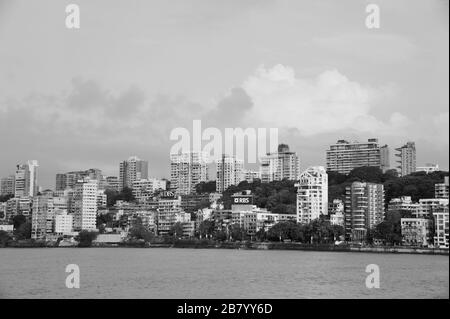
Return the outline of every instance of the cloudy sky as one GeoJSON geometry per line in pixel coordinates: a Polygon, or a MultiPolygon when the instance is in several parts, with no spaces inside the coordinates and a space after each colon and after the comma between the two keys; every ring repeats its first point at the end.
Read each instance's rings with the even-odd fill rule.
{"type": "Polygon", "coordinates": [[[325,149],[338,139],[363,140],[374,136],[394,148],[410,140],[416,141],[418,166],[431,161],[448,170],[449,157],[448,28],[448,1],[374,1],[381,9],[381,29],[368,29],[365,24],[367,2],[356,0],[339,1],[253,0],[200,0],[116,1],[106,0],[40,1],[0,0],[0,176],[11,174],[18,162],[34,159],[40,161],[39,182],[44,187],[54,187],[54,175],[59,172],[97,167],[107,174],[118,175],[118,162],[134,154],[148,160],[151,176],[167,178],[169,151],[174,142],[169,140],[171,130],[176,127],[192,128],[192,120],[201,118],[203,127],[278,127],[280,135],[279,140],[286,143],[300,155],[302,167],[325,164],[325,149]],[[70,3],[78,3],[81,10],[81,28],[73,31],[65,27],[65,6],[70,3]]]}

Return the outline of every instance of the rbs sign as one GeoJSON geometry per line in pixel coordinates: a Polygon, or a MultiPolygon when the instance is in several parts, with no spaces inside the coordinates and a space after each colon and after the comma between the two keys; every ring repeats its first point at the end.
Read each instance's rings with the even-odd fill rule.
{"type": "Polygon", "coordinates": [[[234,197],[233,200],[233,204],[251,204],[251,197],[234,197]]]}

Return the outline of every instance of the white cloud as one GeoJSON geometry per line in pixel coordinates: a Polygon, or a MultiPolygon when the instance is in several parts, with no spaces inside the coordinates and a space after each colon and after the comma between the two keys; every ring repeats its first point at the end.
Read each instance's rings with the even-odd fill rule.
{"type": "Polygon", "coordinates": [[[244,82],[243,87],[252,100],[254,105],[247,117],[261,125],[283,128],[297,128],[303,137],[343,130],[354,130],[360,132],[375,132],[379,134],[395,134],[410,124],[409,118],[399,113],[393,113],[386,123],[378,119],[371,114],[371,102],[383,95],[385,90],[368,87],[349,79],[337,70],[329,70],[320,74],[315,78],[304,78],[296,77],[294,70],[287,66],[277,65],[272,68],[259,67],[254,74],[244,82]]]}

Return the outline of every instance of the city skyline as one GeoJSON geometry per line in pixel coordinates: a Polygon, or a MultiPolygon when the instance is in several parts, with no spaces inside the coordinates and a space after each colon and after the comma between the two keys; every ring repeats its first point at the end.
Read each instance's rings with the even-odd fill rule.
{"type": "MultiPolygon", "coordinates": [[[[157,178],[169,181],[173,178],[173,158],[180,155],[175,154],[169,154],[169,159],[167,163],[169,172],[165,175],[161,176],[152,175],[148,167],[152,165],[148,159],[140,159],[139,156],[133,155],[128,156],[126,160],[121,160],[117,165],[116,170],[110,173],[98,167],[79,167],[70,171],[62,172],[55,172],[52,176],[53,179],[49,186],[45,186],[40,182],[41,178],[37,178],[40,174],[34,177],[36,186],[42,190],[49,189],[57,190],[61,189],[58,185],[62,183],[75,183],[77,179],[85,173],[99,175],[93,178],[99,180],[102,176],[106,179],[111,178],[116,178],[118,185],[122,185],[121,177],[123,173],[123,167],[124,163],[137,161],[145,164],[145,173],[139,174],[137,180],[151,178],[157,178]],[[67,174],[71,174],[70,181],[62,181],[61,178],[65,179],[67,174]]],[[[377,138],[370,138],[368,143],[363,141],[355,140],[350,142],[345,140],[338,140],[337,144],[329,144],[330,149],[324,151],[326,159],[328,158],[331,147],[335,147],[341,145],[376,145],[378,150],[387,149],[389,163],[388,167],[378,152],[378,158],[374,157],[374,150],[368,149],[368,153],[351,164],[352,160],[349,163],[347,158],[343,161],[347,164],[339,164],[347,169],[337,168],[335,162],[331,162],[327,159],[325,163],[306,165],[300,165],[301,158],[296,156],[298,162],[288,163],[295,166],[294,170],[298,170],[298,174],[305,171],[311,167],[323,166],[328,171],[335,171],[344,174],[348,174],[352,169],[350,165],[356,165],[352,167],[370,166],[379,167],[384,173],[388,170],[395,170],[399,176],[402,176],[402,166],[397,166],[398,162],[394,154],[388,154],[392,150],[397,151],[402,148],[389,147],[389,145],[379,145],[377,138]],[[364,166],[363,163],[369,163],[364,166]]],[[[246,180],[245,175],[246,172],[254,172],[259,174],[259,178],[264,182],[270,182],[263,177],[267,159],[277,155],[281,148],[281,154],[286,151],[289,154],[298,154],[294,149],[289,152],[289,145],[283,143],[279,144],[278,152],[272,153],[268,152],[266,156],[263,156],[259,162],[255,164],[249,164],[232,154],[231,157],[240,162],[241,177],[235,180],[240,181],[246,180]]],[[[201,180],[208,181],[217,181],[219,166],[221,160],[215,160],[203,151],[198,154],[206,158],[203,159],[206,170],[206,178],[201,180]]],[[[431,172],[424,169],[429,169],[438,167],[438,171],[449,171],[436,163],[426,163],[423,165],[417,165],[414,161],[414,166],[410,166],[411,171],[405,176],[418,171],[431,172]]],[[[10,177],[14,178],[20,166],[24,165],[25,161],[18,161],[15,169],[0,178],[5,180],[10,177]]],[[[290,180],[300,180],[299,174],[298,177],[286,177],[290,180]]],[[[281,167],[275,170],[278,174],[282,174],[283,168],[281,167]]],[[[40,166],[36,160],[27,160],[28,162],[36,162],[34,165],[40,166]]],[[[187,155],[196,152],[190,151],[181,155],[187,155]]],[[[282,180],[281,175],[274,180],[282,180]]],[[[230,155],[223,153],[223,156],[230,157],[230,155]]],[[[410,140],[407,144],[414,143],[410,140]]],[[[239,183],[227,183],[236,185],[239,183]]],[[[352,155],[358,157],[357,153],[352,155]]],[[[132,180],[129,186],[131,189],[132,180]]]]}
{"type": "Polygon", "coordinates": [[[366,3],[344,6],[331,1],[302,3],[286,1],[246,2],[230,1],[219,3],[197,0],[195,8],[181,1],[165,2],[160,1],[140,2],[132,6],[117,4],[110,7],[107,2],[78,1],[82,11],[81,29],[72,32],[66,29],[61,18],[65,6],[54,1],[32,3],[21,1],[0,1],[0,41],[4,44],[0,52],[0,125],[0,141],[1,151],[0,176],[5,177],[13,173],[16,164],[31,159],[39,160],[39,184],[45,188],[54,187],[55,173],[99,167],[106,175],[117,175],[117,163],[134,154],[149,161],[149,176],[169,178],[170,130],[176,127],[191,128],[193,119],[201,119],[207,127],[278,127],[279,142],[288,144],[300,157],[302,168],[325,164],[325,148],[339,139],[363,141],[373,137],[390,146],[392,168],[394,149],[411,140],[417,144],[417,166],[436,162],[442,170],[448,170],[448,3],[434,0],[426,4],[418,1],[378,1],[383,15],[380,29],[367,29],[364,23],[366,3]],[[15,29],[14,35],[5,31],[15,29]],[[33,25],[33,36],[28,30],[33,25]]]}

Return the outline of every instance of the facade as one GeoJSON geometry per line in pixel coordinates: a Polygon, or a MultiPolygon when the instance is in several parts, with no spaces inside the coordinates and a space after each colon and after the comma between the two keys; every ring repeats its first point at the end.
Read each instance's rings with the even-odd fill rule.
{"type": "Polygon", "coordinates": [[[403,196],[399,198],[392,198],[388,204],[388,212],[399,211],[407,211],[412,212],[416,211],[419,207],[419,204],[413,202],[410,196],[403,196]]]}
{"type": "Polygon", "coordinates": [[[332,203],[329,204],[329,212],[331,226],[332,225],[344,226],[344,204],[342,200],[338,199],[334,199],[332,203]]]}
{"type": "Polygon", "coordinates": [[[49,235],[53,234],[55,212],[53,202],[53,197],[49,196],[42,195],[34,197],[32,207],[33,212],[32,215],[32,225],[31,238],[36,239],[45,239],[49,235]]]}
{"type": "Polygon", "coordinates": [[[119,178],[116,176],[107,176],[105,179],[105,190],[113,190],[118,192],[120,189],[119,178]]]}
{"type": "Polygon", "coordinates": [[[98,185],[98,181],[89,179],[84,179],[78,181],[75,186],[73,197],[74,205],[74,218],[73,222],[74,226],[74,231],[89,230],[96,230],[97,203],[98,185]]]}
{"type": "Polygon", "coordinates": [[[102,179],[102,172],[100,169],[93,168],[82,171],[73,171],[64,173],[60,173],[56,174],[56,182],[55,191],[63,191],[67,189],[73,189],[78,181],[82,179],[88,178],[92,180],[97,180],[99,185],[102,179]]]}
{"type": "Polygon", "coordinates": [[[367,230],[373,228],[383,220],[384,216],[384,189],[383,184],[353,182],[350,186],[346,187],[345,212],[344,221],[345,219],[345,231],[347,240],[356,241],[362,241],[366,239],[367,230]]]}
{"type": "Polygon", "coordinates": [[[261,173],[260,171],[250,170],[244,170],[243,174],[244,176],[244,180],[250,183],[253,183],[256,179],[261,180],[261,173]]]}
{"type": "Polygon", "coordinates": [[[399,148],[396,148],[396,157],[398,157],[397,162],[399,164],[397,167],[400,176],[405,176],[410,174],[416,171],[416,150],[414,142],[407,142],[405,145],[399,148]]]}
{"type": "Polygon", "coordinates": [[[59,210],[59,209],[55,211],[55,213],[54,232],[58,235],[69,235],[73,233],[73,215],[67,213],[67,210],[59,210]]]}
{"type": "Polygon", "coordinates": [[[439,171],[439,166],[438,164],[428,163],[424,165],[426,166],[419,166],[416,168],[416,172],[424,172],[428,174],[431,173],[439,171]]]}
{"type": "Polygon", "coordinates": [[[131,189],[134,181],[142,179],[148,179],[148,161],[142,160],[135,156],[133,156],[120,163],[119,172],[119,191],[126,187],[131,189]]]}
{"type": "Polygon", "coordinates": [[[441,183],[435,184],[435,198],[442,199],[449,199],[449,176],[446,176],[444,179],[444,183],[441,183]]]}
{"type": "Polygon", "coordinates": [[[132,192],[135,198],[140,202],[145,201],[153,197],[156,191],[165,191],[167,187],[167,181],[154,178],[148,179],[142,179],[134,181],[132,185],[132,192]]]}
{"type": "Polygon", "coordinates": [[[157,217],[157,231],[158,235],[167,235],[170,229],[176,222],[177,217],[177,213],[181,213],[181,196],[176,195],[171,192],[168,192],[161,194],[158,200],[157,217]]]}
{"type": "Polygon", "coordinates": [[[354,142],[349,142],[345,140],[338,140],[336,144],[331,145],[329,149],[326,153],[327,171],[338,172],[342,174],[348,174],[355,168],[367,166],[374,167],[378,167],[384,171],[389,168],[389,151],[387,145],[380,147],[376,138],[370,138],[366,143],[354,142]]]}
{"type": "Polygon", "coordinates": [[[448,206],[443,206],[438,209],[433,213],[435,228],[434,245],[440,248],[449,248],[449,211],[448,206]]]}
{"type": "Polygon", "coordinates": [[[297,187],[297,223],[308,223],[320,217],[320,215],[328,215],[328,176],[324,167],[320,166],[310,167],[300,175],[299,183],[294,185],[297,187]]]}
{"type": "Polygon", "coordinates": [[[0,196],[7,195],[14,195],[15,191],[15,176],[13,175],[6,177],[0,179],[0,196]]]}
{"type": "Polygon", "coordinates": [[[244,162],[234,156],[227,155],[223,154],[221,158],[216,161],[216,190],[218,193],[222,193],[232,185],[237,185],[245,179],[244,172],[244,162]]]}
{"type": "Polygon", "coordinates": [[[210,194],[206,193],[204,194],[197,194],[185,195],[181,195],[181,210],[190,213],[194,212],[198,207],[203,206],[203,208],[209,206],[211,202],[211,198],[210,194]]]}
{"type": "Polygon", "coordinates": [[[428,246],[430,243],[430,234],[431,220],[422,218],[401,218],[401,224],[402,244],[410,246],[428,246]]]}
{"type": "Polygon", "coordinates": [[[413,217],[418,218],[431,218],[436,211],[440,211],[443,207],[448,206],[448,199],[440,199],[432,198],[430,199],[420,199],[418,204],[412,212],[413,217]]]}
{"type": "Polygon", "coordinates": [[[173,154],[170,155],[171,167],[170,165],[171,175],[170,184],[171,189],[175,191],[176,194],[181,195],[186,195],[195,193],[195,186],[201,182],[207,182],[209,177],[208,170],[209,155],[204,152],[185,152],[187,153],[173,154]]]}
{"type": "Polygon", "coordinates": [[[15,179],[15,188],[14,193],[15,197],[35,196],[38,192],[37,179],[37,172],[38,162],[35,160],[31,160],[24,164],[19,164],[16,166],[15,179]]]}
{"type": "Polygon", "coordinates": [[[385,145],[380,147],[380,167],[383,173],[390,169],[390,153],[388,145],[385,145]]]}
{"type": "Polygon", "coordinates": [[[265,183],[275,181],[280,181],[284,179],[291,180],[298,180],[300,173],[300,162],[299,158],[295,152],[289,152],[289,146],[285,144],[280,144],[278,147],[278,152],[273,153],[269,153],[261,158],[261,164],[260,168],[261,182],[265,183]]]}

